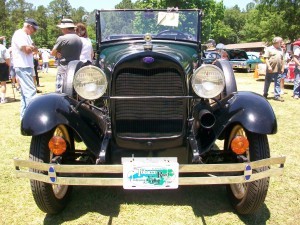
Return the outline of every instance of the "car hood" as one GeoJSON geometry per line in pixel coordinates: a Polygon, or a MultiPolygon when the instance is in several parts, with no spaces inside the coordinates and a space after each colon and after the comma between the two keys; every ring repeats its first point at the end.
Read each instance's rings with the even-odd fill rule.
{"type": "Polygon", "coordinates": [[[225,49],[225,50],[227,53],[229,57],[229,60],[246,60],[248,59],[248,55],[247,55],[246,51],[237,49],[225,49]]]}
{"type": "Polygon", "coordinates": [[[114,68],[114,66],[118,64],[118,62],[127,57],[136,54],[143,53],[143,55],[148,51],[163,54],[173,58],[184,68],[188,67],[191,62],[198,60],[197,53],[197,46],[195,45],[174,44],[170,43],[165,44],[157,43],[153,43],[153,50],[144,50],[144,41],[143,43],[139,43],[131,44],[133,43],[121,44],[116,44],[112,46],[107,47],[101,52],[100,59],[103,64],[112,71],[114,68]]]}

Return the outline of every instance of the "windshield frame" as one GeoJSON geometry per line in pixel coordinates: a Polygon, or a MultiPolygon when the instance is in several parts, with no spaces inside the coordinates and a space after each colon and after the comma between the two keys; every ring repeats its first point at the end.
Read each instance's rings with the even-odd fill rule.
{"type": "MultiPolygon", "coordinates": [[[[139,35],[128,35],[128,37],[103,40],[102,39],[103,28],[101,22],[101,13],[112,13],[125,12],[123,13],[130,12],[153,13],[164,12],[179,13],[183,13],[196,12],[197,18],[197,25],[195,25],[195,29],[196,31],[194,35],[194,40],[175,39],[175,41],[183,41],[197,43],[201,43],[202,23],[202,10],[198,9],[189,9],[179,10],[175,9],[171,8],[173,9],[148,9],[144,10],[138,9],[125,9],[103,10],[97,10],[96,15],[96,29],[97,41],[97,45],[114,42],[133,40],[143,40],[144,38],[144,32],[139,35]]],[[[159,37],[159,38],[154,35],[153,40],[159,40],[174,41],[174,39],[159,37]]]]}

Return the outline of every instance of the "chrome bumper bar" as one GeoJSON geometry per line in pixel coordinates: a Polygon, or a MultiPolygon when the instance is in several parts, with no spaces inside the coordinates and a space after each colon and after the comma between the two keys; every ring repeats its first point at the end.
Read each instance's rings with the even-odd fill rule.
{"type": "MultiPolygon", "coordinates": [[[[179,185],[203,185],[224,184],[245,183],[272,176],[279,176],[283,174],[283,170],[286,157],[282,156],[283,157],[275,157],[247,163],[217,164],[179,164],[179,185]],[[270,166],[268,170],[256,173],[252,173],[253,170],[264,166],[270,166]],[[199,173],[199,176],[187,177],[181,175],[185,173],[199,173]],[[239,173],[239,175],[233,175],[233,173],[239,173]],[[277,164],[276,168],[271,167],[277,164]],[[218,175],[213,174],[218,172],[218,175]]],[[[52,184],[69,185],[102,186],[123,186],[123,178],[96,176],[97,175],[118,174],[122,175],[123,171],[123,165],[70,165],[48,164],[15,158],[14,161],[15,170],[17,177],[30,179],[52,184]],[[27,169],[34,169],[44,171],[46,172],[43,174],[30,171],[27,169]],[[88,177],[84,176],[85,174],[94,175],[88,177]]]]}

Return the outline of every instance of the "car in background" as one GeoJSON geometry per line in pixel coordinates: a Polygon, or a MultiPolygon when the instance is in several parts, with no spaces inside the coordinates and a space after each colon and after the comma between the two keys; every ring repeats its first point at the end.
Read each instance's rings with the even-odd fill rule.
{"type": "Polygon", "coordinates": [[[254,54],[249,53],[248,55],[246,51],[239,49],[224,49],[228,54],[230,63],[231,63],[233,69],[249,73],[252,71],[254,71],[257,65],[262,62],[258,56],[254,54]]]}
{"type": "Polygon", "coordinates": [[[265,76],[266,74],[266,69],[267,71],[266,64],[264,63],[259,63],[258,66],[258,75],[261,76],[265,76]]]}
{"type": "Polygon", "coordinates": [[[220,59],[221,58],[221,54],[220,56],[219,52],[215,51],[206,51],[203,53],[203,57],[202,60],[203,64],[212,64],[216,59],[220,59]]]}

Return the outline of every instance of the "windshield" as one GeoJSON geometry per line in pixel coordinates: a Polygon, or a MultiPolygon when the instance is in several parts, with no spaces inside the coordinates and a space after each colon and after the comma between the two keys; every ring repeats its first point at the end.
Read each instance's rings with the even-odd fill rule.
{"type": "Polygon", "coordinates": [[[115,40],[133,39],[142,39],[146,33],[150,33],[153,39],[184,40],[191,41],[197,41],[199,25],[199,10],[187,10],[171,12],[169,11],[149,11],[151,10],[141,11],[132,10],[128,11],[120,11],[116,10],[112,11],[107,11],[99,11],[100,17],[100,23],[99,23],[101,32],[100,37],[100,41],[103,42],[115,40]]]}

